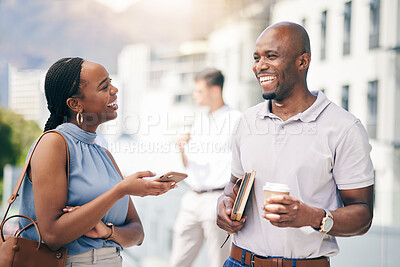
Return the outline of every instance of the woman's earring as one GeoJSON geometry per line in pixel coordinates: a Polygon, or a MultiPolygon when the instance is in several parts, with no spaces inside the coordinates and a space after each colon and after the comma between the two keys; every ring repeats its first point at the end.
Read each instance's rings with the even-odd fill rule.
{"type": "Polygon", "coordinates": [[[81,112],[78,112],[76,116],[76,121],[79,126],[82,124],[84,119],[83,120],[83,116],[81,112]]]}

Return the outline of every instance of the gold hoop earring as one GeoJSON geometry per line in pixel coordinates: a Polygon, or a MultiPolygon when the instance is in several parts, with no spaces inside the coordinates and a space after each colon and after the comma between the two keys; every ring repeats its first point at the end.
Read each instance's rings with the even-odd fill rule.
{"type": "Polygon", "coordinates": [[[78,112],[76,116],[76,121],[79,126],[83,123],[84,119],[83,120],[83,116],[81,112],[78,112]]]}

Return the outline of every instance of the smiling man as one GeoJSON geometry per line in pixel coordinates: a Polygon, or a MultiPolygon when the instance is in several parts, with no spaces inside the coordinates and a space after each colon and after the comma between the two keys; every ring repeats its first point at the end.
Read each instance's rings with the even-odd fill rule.
{"type": "Polygon", "coordinates": [[[311,59],[310,44],[308,34],[302,26],[289,22],[282,22],[271,25],[264,30],[256,41],[253,70],[262,90],[265,101],[247,110],[240,120],[232,140],[232,156],[231,179],[218,201],[218,226],[230,233],[235,233],[230,256],[223,267],[259,266],[286,266],[309,267],[330,266],[329,257],[336,255],[339,251],[335,236],[351,236],[365,234],[370,227],[373,215],[373,189],[374,183],[373,166],[369,155],[371,148],[366,132],[360,121],[351,114],[330,101],[321,91],[309,91],[307,84],[307,74],[311,59]],[[238,178],[253,170],[257,172],[253,191],[244,216],[241,221],[231,221],[230,216],[237,190],[233,190],[238,178]],[[286,184],[290,187],[290,195],[276,195],[268,198],[264,204],[263,185],[267,182],[286,184]]]}

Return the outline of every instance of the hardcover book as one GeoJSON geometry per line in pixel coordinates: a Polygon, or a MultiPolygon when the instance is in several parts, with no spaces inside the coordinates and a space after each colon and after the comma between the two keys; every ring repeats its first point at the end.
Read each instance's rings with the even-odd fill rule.
{"type": "Polygon", "coordinates": [[[233,220],[239,221],[242,217],[243,214],[254,183],[256,173],[257,172],[253,170],[251,173],[245,173],[245,174],[241,180],[241,183],[238,190],[234,204],[230,218],[233,220]]]}

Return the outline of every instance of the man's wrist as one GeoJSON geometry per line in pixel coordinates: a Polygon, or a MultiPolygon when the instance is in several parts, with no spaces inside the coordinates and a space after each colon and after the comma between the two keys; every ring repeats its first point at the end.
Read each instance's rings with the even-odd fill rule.
{"type": "Polygon", "coordinates": [[[236,197],[236,195],[234,191],[232,190],[234,189],[230,189],[226,187],[224,190],[222,197],[223,196],[229,198],[234,201],[235,201],[236,197]]]}
{"type": "Polygon", "coordinates": [[[235,185],[238,179],[239,178],[234,177],[236,176],[231,175],[230,180],[230,182],[234,185],[235,185]]]}
{"type": "Polygon", "coordinates": [[[325,211],[323,209],[317,208],[316,207],[315,215],[310,217],[313,219],[311,223],[311,227],[316,230],[319,231],[322,223],[322,221],[325,216],[325,211]]]}

